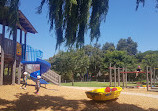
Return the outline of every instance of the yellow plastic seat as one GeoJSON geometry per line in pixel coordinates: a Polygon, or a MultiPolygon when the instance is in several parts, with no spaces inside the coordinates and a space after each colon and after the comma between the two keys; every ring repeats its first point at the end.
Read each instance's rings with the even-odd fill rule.
{"type": "MultiPolygon", "coordinates": [[[[111,100],[119,97],[120,93],[121,93],[122,89],[121,87],[115,87],[118,89],[116,91],[106,92],[105,91],[106,88],[94,89],[95,90],[85,92],[88,98],[93,99],[91,100],[102,101],[111,100]]],[[[110,87],[111,89],[114,87],[110,87]]]]}
{"type": "Polygon", "coordinates": [[[146,87],[146,85],[142,85],[142,87],[146,87]]]}

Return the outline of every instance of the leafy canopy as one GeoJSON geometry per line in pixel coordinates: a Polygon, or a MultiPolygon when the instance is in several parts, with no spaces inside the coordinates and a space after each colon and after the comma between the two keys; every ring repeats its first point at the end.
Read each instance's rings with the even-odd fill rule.
{"type": "Polygon", "coordinates": [[[117,50],[124,51],[128,51],[126,52],[130,55],[136,55],[137,51],[137,47],[138,47],[137,43],[132,40],[131,37],[126,38],[128,39],[120,39],[118,42],[117,46],[117,50]]]}
{"type": "Polygon", "coordinates": [[[116,50],[115,49],[114,43],[111,43],[107,42],[103,45],[102,49],[105,53],[107,50],[112,51],[116,50]]]}
{"type": "Polygon", "coordinates": [[[80,47],[84,45],[84,36],[87,29],[90,29],[90,32],[91,42],[95,37],[98,41],[98,39],[100,35],[100,25],[102,20],[105,20],[108,10],[108,6],[109,0],[42,0],[41,3],[41,4],[38,8],[38,13],[40,13],[42,12],[42,8],[45,3],[48,5],[49,11],[48,9],[49,15],[50,30],[52,30],[55,25],[56,36],[57,38],[56,48],[61,45],[62,41],[66,43],[66,46],[70,47],[74,45],[76,45],[76,47],[80,47]]]}
{"type": "MultiPolygon", "coordinates": [[[[13,33],[13,32],[16,28],[17,24],[19,24],[19,18],[18,14],[19,6],[19,0],[0,0],[0,19],[3,20],[4,20],[4,19],[8,21],[8,24],[10,28],[10,34],[13,33]]],[[[5,20],[4,22],[6,22],[5,20]]]]}

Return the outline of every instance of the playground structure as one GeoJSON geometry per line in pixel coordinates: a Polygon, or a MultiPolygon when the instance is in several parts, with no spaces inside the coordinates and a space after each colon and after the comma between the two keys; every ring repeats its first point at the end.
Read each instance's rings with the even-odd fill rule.
{"type": "Polygon", "coordinates": [[[33,33],[33,34],[37,33],[37,32],[30,22],[28,20],[20,10],[18,11],[19,15],[19,23],[16,28],[15,30],[14,28],[13,34],[11,38],[7,37],[6,36],[6,26],[10,25],[9,24],[9,22],[7,18],[0,19],[0,23],[2,26],[2,33],[0,35],[0,55],[1,60],[0,75],[0,85],[3,85],[4,82],[10,78],[12,79],[8,81],[12,82],[11,83],[11,84],[15,84],[16,82],[16,69],[18,66],[18,77],[17,75],[18,80],[17,83],[20,84],[21,74],[25,69],[21,70],[22,65],[21,63],[22,57],[26,57],[26,49],[27,37],[27,33],[33,33]],[[21,30],[20,31],[20,42],[18,42],[17,34],[18,30],[17,29],[21,30]],[[7,68],[8,68],[7,74],[8,73],[7,77],[5,77],[4,73],[4,69],[7,68]],[[23,31],[24,33],[24,40],[23,39],[23,31]],[[23,40],[24,42],[23,44],[23,40]]]}
{"type": "Polygon", "coordinates": [[[45,81],[47,81],[51,82],[57,85],[59,85],[60,84],[61,76],[50,70],[49,70],[51,66],[51,64],[46,61],[42,60],[43,54],[43,52],[39,50],[35,49],[34,49],[30,46],[27,45],[26,50],[26,57],[23,57],[22,61],[20,62],[24,65],[26,65],[25,68],[26,71],[30,73],[31,73],[30,76],[30,78],[34,81],[36,81],[38,75],[42,76],[42,79],[40,79],[40,83],[43,84],[49,84],[45,81]]]}
{"type": "Polygon", "coordinates": [[[45,80],[41,79],[41,83],[43,83],[47,84],[46,80],[47,81],[49,81],[59,85],[60,83],[60,79],[61,79],[60,75],[59,75],[52,71],[48,71],[50,68],[50,64],[42,59],[43,55],[43,53],[42,51],[33,49],[32,47],[27,45],[27,33],[33,33],[33,34],[37,33],[36,29],[33,26],[24,15],[20,10],[18,11],[19,15],[19,23],[16,28],[13,32],[13,34],[12,38],[6,37],[6,26],[8,26],[9,22],[7,18],[0,19],[0,23],[2,26],[2,34],[0,34],[0,78],[0,85],[2,85],[7,82],[7,84],[12,84],[14,85],[15,83],[20,84],[21,76],[21,74],[25,71],[29,72],[31,77],[31,79],[35,81],[37,75],[45,76],[45,80]],[[29,66],[32,67],[33,65],[38,67],[36,67],[36,71],[30,69],[29,66]],[[20,33],[19,42],[17,36],[18,29],[20,30],[20,33]],[[4,69],[5,71],[7,67],[7,75],[5,74],[4,76],[4,69]],[[16,69],[18,69],[18,73],[16,75],[16,69]],[[25,33],[24,35],[24,41],[23,39],[23,32],[25,33]],[[29,64],[34,64],[32,65],[27,65],[29,64]],[[51,78],[49,78],[50,76],[51,74],[51,78]]]}
{"type": "Polygon", "coordinates": [[[116,87],[116,86],[120,87],[120,82],[122,79],[122,87],[125,88],[131,88],[140,87],[138,86],[129,86],[127,85],[128,81],[128,75],[133,73],[134,74],[138,73],[139,74],[146,74],[146,85],[142,85],[145,86],[147,89],[147,91],[154,91],[158,91],[157,88],[158,90],[158,87],[156,87],[156,82],[157,84],[156,79],[157,81],[156,76],[157,78],[155,71],[156,68],[148,67],[147,65],[146,70],[147,71],[138,72],[134,71],[136,72],[129,72],[128,73],[127,68],[118,68],[120,67],[116,68],[115,66],[113,67],[111,67],[111,63],[109,68],[110,70],[109,78],[110,80],[110,87],[112,87],[112,78],[114,75],[114,87],[116,87]],[[114,72],[114,74],[111,73],[114,72]],[[118,81],[118,86],[117,84],[118,81]],[[149,84],[150,82],[150,86],[149,84]]]}
{"type": "MultiPolygon", "coordinates": [[[[22,61],[23,64],[40,64],[40,70],[33,72],[30,74],[31,79],[35,82],[37,80],[37,76],[39,76],[40,74],[40,76],[44,73],[48,71],[49,70],[51,66],[50,63],[47,62],[43,60],[37,58],[36,61],[22,61]]],[[[41,79],[40,78],[40,83],[43,84],[48,84],[45,80],[41,79]]]]}
{"type": "Polygon", "coordinates": [[[147,82],[146,82],[147,91],[158,91],[158,87],[157,86],[158,86],[157,81],[158,81],[158,79],[157,80],[156,69],[158,69],[158,68],[155,68],[156,67],[152,68],[152,67],[148,67],[147,65],[146,70],[147,72],[146,73],[147,75],[146,75],[146,80],[147,82]],[[150,85],[149,85],[150,84],[150,85]],[[150,87],[149,87],[150,86],[150,87]]]}

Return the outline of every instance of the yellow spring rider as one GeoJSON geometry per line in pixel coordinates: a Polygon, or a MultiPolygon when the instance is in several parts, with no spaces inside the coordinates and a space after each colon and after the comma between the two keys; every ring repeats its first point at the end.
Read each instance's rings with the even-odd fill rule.
{"type": "Polygon", "coordinates": [[[91,100],[102,101],[111,100],[119,97],[120,93],[121,93],[122,89],[121,87],[105,87],[107,88],[93,89],[95,90],[85,92],[88,98],[93,99],[91,100]]]}

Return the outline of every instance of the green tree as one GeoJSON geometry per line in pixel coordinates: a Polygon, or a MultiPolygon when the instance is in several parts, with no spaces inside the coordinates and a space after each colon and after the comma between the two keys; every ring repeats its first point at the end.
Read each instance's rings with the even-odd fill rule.
{"type": "Polygon", "coordinates": [[[94,47],[92,46],[88,46],[90,45],[84,47],[84,49],[86,54],[88,54],[90,63],[89,64],[89,72],[93,74],[92,75],[96,76],[99,71],[103,71],[102,67],[103,69],[103,55],[104,57],[102,50],[100,49],[101,48],[95,45],[94,47]]]}
{"type": "Polygon", "coordinates": [[[19,12],[18,14],[19,6],[19,0],[1,0],[0,3],[0,19],[5,20],[6,23],[7,21],[10,31],[10,33],[11,35],[16,28],[17,26],[18,23],[19,25],[19,12]]]}
{"type": "Polygon", "coordinates": [[[76,54],[75,57],[76,57],[75,60],[76,58],[75,63],[76,61],[75,66],[75,70],[74,68],[75,72],[74,70],[75,76],[77,79],[77,74],[79,74],[81,79],[83,79],[84,74],[87,73],[89,66],[89,59],[88,55],[86,55],[84,50],[77,50],[75,54],[76,54]]]}
{"type": "Polygon", "coordinates": [[[50,61],[52,65],[52,69],[56,71],[61,75],[62,75],[62,78],[71,80],[73,82],[76,77],[77,77],[77,74],[80,74],[80,78],[82,79],[84,74],[86,73],[89,66],[89,59],[87,55],[85,54],[84,50],[70,50],[66,52],[59,52],[58,54],[48,60],[50,61]]]}
{"type": "Polygon", "coordinates": [[[155,54],[153,55],[158,55],[158,51],[155,51],[149,50],[143,53],[140,53],[136,54],[136,57],[139,63],[141,63],[143,59],[144,59],[146,55],[150,55],[155,54]]]}
{"type": "Polygon", "coordinates": [[[145,56],[142,61],[143,65],[146,66],[157,67],[158,65],[158,54],[149,54],[145,56]]]}
{"type": "Polygon", "coordinates": [[[126,52],[130,55],[136,55],[137,51],[137,47],[138,47],[136,42],[134,42],[131,38],[131,37],[126,38],[128,39],[121,39],[118,41],[117,48],[118,51],[128,51],[126,52]]]}
{"type": "Polygon", "coordinates": [[[114,43],[111,43],[107,42],[103,45],[102,50],[104,52],[108,51],[106,50],[112,51],[116,50],[115,49],[114,43]]]}
{"type": "Polygon", "coordinates": [[[106,51],[108,52],[104,55],[104,59],[105,69],[106,67],[108,70],[109,66],[110,62],[112,65],[112,66],[116,65],[116,67],[130,67],[130,70],[132,66],[134,66],[135,61],[136,61],[134,57],[135,56],[126,55],[128,54],[124,51],[118,51],[116,50],[112,52],[110,51],[106,51]]]}

